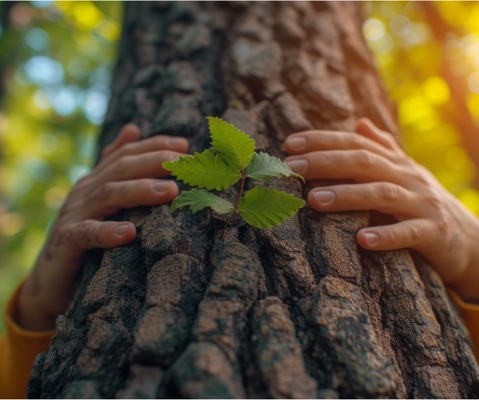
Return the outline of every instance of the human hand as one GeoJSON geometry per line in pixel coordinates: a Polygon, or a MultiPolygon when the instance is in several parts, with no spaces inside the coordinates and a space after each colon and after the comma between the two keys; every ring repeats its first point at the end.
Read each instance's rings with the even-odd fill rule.
{"type": "Polygon", "coordinates": [[[102,221],[107,217],[124,208],[146,205],[156,205],[172,201],[179,194],[175,181],[155,179],[171,174],[162,168],[162,162],[178,158],[179,154],[187,150],[188,144],[187,139],[164,136],[157,136],[141,141],[138,127],[132,124],[126,124],[123,128],[117,138],[103,150],[100,161],[90,174],[81,179],[72,190],[65,202],[55,224],[30,276],[23,287],[18,299],[15,320],[22,328],[36,331],[54,328],[56,316],[64,312],[71,298],[74,278],[83,262],[86,251],[93,248],[110,248],[127,244],[134,240],[136,233],[135,225],[130,222],[102,221]]]}
{"type": "Polygon", "coordinates": [[[357,120],[356,132],[332,132],[316,130],[297,133],[288,137],[285,142],[286,151],[291,154],[285,161],[295,173],[301,174],[306,180],[323,179],[350,179],[357,183],[340,184],[312,189],[308,195],[308,203],[314,209],[326,212],[357,210],[373,210],[392,215],[398,222],[390,225],[362,228],[357,233],[356,238],[360,246],[369,250],[390,250],[408,248],[416,250],[432,263],[445,283],[455,289],[465,301],[479,301],[479,245],[479,219],[470,212],[435,179],[431,173],[408,157],[390,134],[379,129],[368,119],[357,120]]]}

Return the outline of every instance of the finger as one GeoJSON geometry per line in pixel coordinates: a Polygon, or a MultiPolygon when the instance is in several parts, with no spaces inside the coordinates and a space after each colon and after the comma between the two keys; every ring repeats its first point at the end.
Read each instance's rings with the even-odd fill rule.
{"type": "Polygon", "coordinates": [[[343,150],[364,149],[380,155],[391,160],[394,154],[377,142],[368,138],[352,132],[330,131],[321,131],[307,131],[294,134],[289,136],[285,142],[285,148],[288,153],[293,154],[301,154],[314,151],[335,150],[343,150]]]}
{"type": "Polygon", "coordinates": [[[312,208],[320,211],[329,212],[356,210],[376,210],[383,213],[392,215],[401,220],[410,217],[417,217],[423,214],[422,207],[418,207],[418,198],[411,192],[398,185],[386,182],[374,182],[361,184],[340,185],[317,188],[310,191],[308,195],[308,202],[312,208]]]}
{"type": "Polygon", "coordinates": [[[309,153],[299,156],[286,157],[285,161],[294,172],[303,176],[306,180],[321,179],[351,179],[361,183],[368,182],[376,182],[381,181],[394,183],[408,188],[407,181],[410,176],[404,169],[387,159],[370,151],[364,150],[330,150],[332,151],[314,152],[309,153]]]}
{"type": "Polygon", "coordinates": [[[110,154],[127,143],[138,141],[140,137],[140,132],[139,128],[134,124],[130,123],[123,126],[118,135],[113,142],[103,148],[101,155],[101,159],[104,159],[110,154]]]}
{"type": "Polygon", "coordinates": [[[144,140],[128,143],[116,149],[108,154],[96,168],[96,172],[99,172],[119,159],[125,156],[142,154],[155,151],[168,150],[176,151],[182,153],[186,152],[188,148],[188,142],[185,138],[162,135],[158,135],[144,140]]]}
{"type": "Polygon", "coordinates": [[[440,242],[438,235],[438,230],[436,225],[432,220],[426,219],[409,219],[395,224],[370,228],[370,227],[359,230],[356,237],[360,246],[369,250],[392,250],[408,248],[414,249],[419,251],[423,251],[431,247],[435,243],[440,242]]]}
{"type": "Polygon", "coordinates": [[[402,151],[394,138],[391,134],[380,129],[370,120],[367,118],[360,118],[356,124],[356,132],[367,137],[376,142],[389,149],[397,151],[402,151]]]}
{"type": "Polygon", "coordinates": [[[142,179],[138,180],[117,182],[110,182],[105,184],[89,193],[84,200],[82,211],[79,215],[79,219],[102,219],[113,214],[120,209],[141,206],[149,206],[163,204],[170,202],[178,195],[178,189],[177,184],[173,181],[165,181],[149,179],[142,179]]]}
{"type": "Polygon", "coordinates": [[[83,259],[85,252],[90,249],[97,248],[111,248],[124,245],[131,242],[135,238],[136,232],[135,225],[129,222],[114,222],[110,221],[104,222],[93,220],[86,220],[79,222],[70,224],[56,229],[52,234],[45,251],[45,259],[58,263],[61,259],[63,263],[70,262],[74,264],[83,259]]]}
{"type": "Polygon", "coordinates": [[[108,182],[121,181],[148,178],[158,178],[170,175],[170,171],[165,170],[162,166],[162,162],[176,160],[181,155],[180,153],[166,150],[162,150],[138,155],[125,156],[105,168],[92,176],[91,187],[98,187],[108,182]]]}

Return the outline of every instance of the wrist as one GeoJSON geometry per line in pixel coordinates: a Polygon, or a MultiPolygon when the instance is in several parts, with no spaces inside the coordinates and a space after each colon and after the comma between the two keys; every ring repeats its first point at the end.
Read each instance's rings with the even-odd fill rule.
{"type": "Polygon", "coordinates": [[[456,291],[459,296],[464,302],[471,303],[479,304],[479,256],[472,259],[471,263],[469,264],[463,279],[458,281],[451,285],[451,288],[456,291]]]}
{"type": "Polygon", "coordinates": [[[58,314],[50,312],[44,304],[43,299],[33,290],[32,283],[30,279],[25,282],[25,283],[20,292],[15,305],[13,316],[14,321],[21,329],[32,331],[43,331],[55,329],[55,321],[58,314]]]}
{"type": "Polygon", "coordinates": [[[466,266],[459,280],[450,285],[462,299],[466,302],[479,304],[479,246],[477,246],[477,241],[479,238],[479,221],[475,216],[471,216],[473,224],[471,226],[467,231],[468,241],[468,247],[465,252],[468,256],[466,266]]]}

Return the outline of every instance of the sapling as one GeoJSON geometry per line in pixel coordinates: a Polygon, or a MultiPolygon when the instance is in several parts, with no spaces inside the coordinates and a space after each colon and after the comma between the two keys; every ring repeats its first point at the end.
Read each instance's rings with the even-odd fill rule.
{"type": "Polygon", "coordinates": [[[166,170],[171,171],[172,175],[188,184],[200,188],[182,192],[171,204],[172,211],[188,205],[194,214],[206,207],[210,207],[219,214],[230,214],[223,230],[222,235],[234,216],[236,212],[249,224],[258,228],[267,228],[279,225],[296,213],[306,202],[284,192],[257,186],[243,194],[246,179],[253,179],[268,183],[271,177],[295,177],[305,181],[300,175],[293,173],[289,167],[279,159],[264,152],[255,152],[255,141],[246,134],[227,122],[217,117],[207,117],[211,138],[211,148],[200,153],[195,152],[194,156],[180,156],[178,161],[167,161],[162,164],[166,170]],[[212,193],[208,190],[224,191],[238,182],[241,181],[235,204],[223,199],[212,193]]]}

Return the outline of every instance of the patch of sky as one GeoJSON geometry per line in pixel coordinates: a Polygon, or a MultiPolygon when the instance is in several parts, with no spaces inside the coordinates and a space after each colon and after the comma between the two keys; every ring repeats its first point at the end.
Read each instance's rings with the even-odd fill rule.
{"type": "Polygon", "coordinates": [[[27,61],[24,67],[27,78],[32,82],[40,86],[58,86],[63,82],[64,74],[63,66],[58,62],[46,56],[34,56],[27,61]]]}
{"type": "Polygon", "coordinates": [[[38,28],[31,28],[25,36],[24,40],[26,45],[31,49],[39,52],[45,50],[48,45],[49,41],[49,34],[42,29],[38,28]]]}
{"type": "Polygon", "coordinates": [[[98,125],[102,123],[104,119],[107,109],[110,96],[109,90],[107,86],[102,84],[98,84],[85,91],[84,95],[83,104],[83,108],[85,115],[89,122],[93,124],[98,125]]]}

